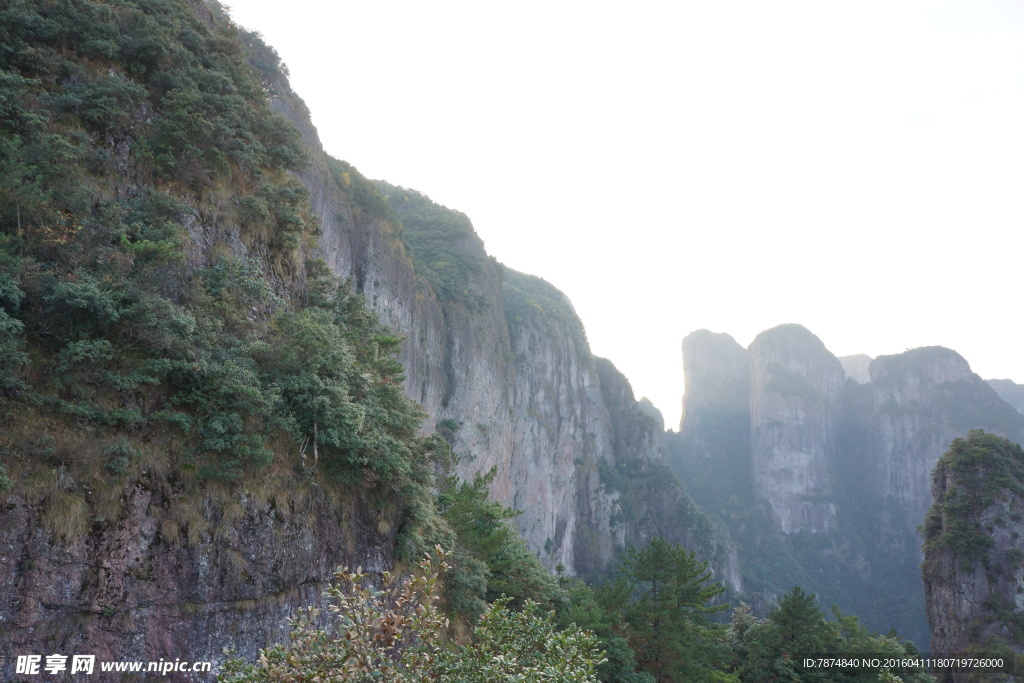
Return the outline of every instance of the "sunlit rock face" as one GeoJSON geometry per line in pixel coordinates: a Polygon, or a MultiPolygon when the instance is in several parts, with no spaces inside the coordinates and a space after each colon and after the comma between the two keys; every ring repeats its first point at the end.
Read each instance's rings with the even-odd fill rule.
{"type": "Polygon", "coordinates": [[[833,524],[836,512],[828,464],[835,458],[837,424],[845,375],[840,363],[813,334],[799,325],[783,325],[761,333],[749,347],[751,394],[750,404],[753,475],[755,494],[768,500],[781,529],[786,533],[805,531],[816,533],[828,531],[833,524]]]}

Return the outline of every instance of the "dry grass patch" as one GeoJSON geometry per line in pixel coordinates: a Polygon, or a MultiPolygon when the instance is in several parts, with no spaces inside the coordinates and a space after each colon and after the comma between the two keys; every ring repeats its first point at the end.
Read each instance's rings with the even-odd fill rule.
{"type": "Polygon", "coordinates": [[[43,525],[54,534],[55,539],[60,543],[67,546],[83,538],[87,534],[90,524],[90,518],[88,506],[84,499],[78,494],[58,490],[53,492],[48,496],[42,511],[41,518],[43,525]]]}

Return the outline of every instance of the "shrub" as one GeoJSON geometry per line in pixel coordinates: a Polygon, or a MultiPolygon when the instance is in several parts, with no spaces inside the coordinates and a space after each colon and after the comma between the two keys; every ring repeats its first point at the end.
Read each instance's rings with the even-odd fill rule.
{"type": "Polygon", "coordinates": [[[415,572],[401,579],[389,572],[382,573],[377,586],[369,574],[341,569],[335,574],[338,582],[324,593],[332,600],[333,627],[329,629],[315,625],[320,613],[315,608],[304,609],[292,623],[291,643],[262,650],[256,664],[247,664],[233,658],[226,662],[219,680],[225,683],[276,681],[350,681],[354,683],[385,680],[395,683],[410,681],[596,681],[595,670],[602,656],[592,635],[573,628],[558,630],[551,615],[540,616],[537,603],[528,602],[520,613],[509,610],[507,598],[496,601],[481,618],[470,646],[457,646],[443,636],[448,622],[436,609],[438,574],[448,568],[446,554],[439,546],[424,558],[415,572]]]}

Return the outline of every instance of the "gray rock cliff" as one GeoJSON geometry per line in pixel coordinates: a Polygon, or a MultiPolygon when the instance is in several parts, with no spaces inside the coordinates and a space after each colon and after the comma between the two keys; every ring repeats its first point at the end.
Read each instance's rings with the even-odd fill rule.
{"type": "MultiPolygon", "coordinates": [[[[925,558],[922,568],[932,648],[934,656],[1002,657],[1009,661],[1024,653],[1024,524],[1024,452],[1018,444],[976,430],[955,441],[936,467],[931,492],[934,501],[924,526],[925,558]]],[[[964,671],[947,673],[939,679],[958,683],[976,679],[964,671]]]]}
{"type": "MultiPolygon", "coordinates": [[[[481,239],[470,231],[448,245],[476,263],[458,286],[473,295],[472,305],[442,296],[418,268],[400,234],[417,228],[412,222],[402,228],[363,210],[334,174],[304,110],[297,106],[283,83],[272,92],[274,108],[289,117],[303,133],[313,163],[299,176],[310,192],[314,212],[321,220],[320,252],[335,273],[349,279],[389,326],[405,337],[401,359],[406,371],[406,395],[422,404],[434,423],[449,426],[444,432],[461,460],[456,467],[463,478],[497,467],[491,493],[498,501],[524,512],[515,520],[528,542],[550,568],[561,562],[568,574],[605,567],[618,547],[633,540],[627,527],[612,528],[611,518],[622,519],[621,506],[594,473],[618,451],[622,460],[643,462],[659,458],[658,446],[641,433],[631,433],[614,446],[613,413],[605,403],[601,383],[580,322],[565,296],[543,281],[501,267],[486,255],[481,239]]],[[[622,406],[635,407],[633,395],[622,406]]]]}
{"type": "Polygon", "coordinates": [[[760,333],[749,348],[751,393],[750,412],[754,494],[767,499],[783,533],[806,531],[814,533],[827,532],[833,525],[836,512],[833,485],[829,475],[830,465],[836,454],[836,429],[845,374],[840,363],[812,333],[798,325],[785,325],[760,333]]]}
{"type": "Polygon", "coordinates": [[[762,332],[746,351],[729,337],[701,330],[688,336],[683,343],[686,390],[680,434],[668,434],[670,462],[686,488],[703,509],[723,520],[734,540],[751,602],[760,605],[797,582],[811,588],[843,609],[859,614],[875,629],[895,627],[921,644],[928,637],[919,567],[922,555],[917,531],[931,503],[931,472],[952,440],[977,428],[1024,443],[1023,417],[972,371],[960,354],[937,346],[871,360],[866,379],[861,367],[867,356],[847,358],[846,368],[809,331],[793,324],[762,332]]]}
{"type": "Polygon", "coordinates": [[[1009,379],[990,379],[986,381],[996,392],[1002,399],[1012,406],[1019,412],[1024,413],[1024,385],[1019,384],[1009,379]]]}
{"type": "MultiPolygon", "coordinates": [[[[638,406],[628,382],[609,363],[592,356],[581,324],[566,297],[544,281],[507,270],[488,257],[479,238],[471,230],[446,246],[477,263],[456,284],[471,297],[472,305],[449,298],[416,265],[402,226],[379,193],[353,168],[326,155],[304,105],[280,74],[262,82],[273,109],[299,128],[310,163],[295,175],[310,195],[304,239],[319,232],[311,255],[322,257],[332,272],[346,279],[391,328],[403,336],[404,391],[430,415],[424,430],[442,433],[461,458],[456,468],[464,478],[496,468],[492,497],[524,512],[515,519],[530,546],[550,568],[561,562],[570,575],[604,570],[620,548],[658,535],[686,543],[714,562],[719,575],[738,582],[729,551],[661,462],[661,426],[638,406]]],[[[270,641],[281,641],[298,606],[317,603],[336,566],[348,564],[378,571],[393,567],[403,501],[373,499],[363,490],[327,491],[274,471],[280,490],[211,485],[177,486],[170,473],[126,485],[115,514],[94,516],[93,500],[72,481],[54,482],[49,499],[73,499],[82,505],[79,533],[58,540],[42,519],[55,504],[6,496],[0,517],[0,679],[11,680],[11,652],[87,652],[111,659],[220,658],[224,646],[251,660],[270,641]]],[[[218,255],[229,254],[254,265],[280,293],[301,294],[306,271],[298,249],[276,260],[270,257],[269,236],[243,227],[231,188],[214,184],[178,198],[187,206],[180,230],[188,272],[210,266],[218,255]]],[[[115,189],[148,187],[145,168],[114,180],[115,189]]],[[[200,0],[188,2],[208,27],[219,21],[200,0]]],[[[168,462],[167,452],[149,454],[155,463],[168,462]]]]}

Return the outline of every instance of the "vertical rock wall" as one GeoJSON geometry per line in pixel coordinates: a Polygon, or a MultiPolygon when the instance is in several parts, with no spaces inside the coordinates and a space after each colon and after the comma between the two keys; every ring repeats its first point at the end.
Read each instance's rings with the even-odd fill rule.
{"type": "Polygon", "coordinates": [[[313,163],[299,176],[309,190],[314,211],[321,221],[320,252],[335,273],[350,280],[387,324],[405,337],[401,360],[406,371],[406,395],[422,404],[430,417],[427,429],[440,429],[459,456],[458,473],[465,478],[497,467],[491,493],[497,501],[523,511],[515,520],[530,546],[551,569],[561,562],[569,574],[603,569],[623,544],[644,541],[649,534],[680,535],[674,526],[693,522],[677,511],[678,485],[648,492],[641,513],[628,498],[640,494],[627,485],[626,492],[611,489],[599,474],[614,461],[628,479],[662,457],[653,421],[641,429],[624,427],[638,407],[631,391],[616,393],[611,406],[577,314],[563,294],[542,281],[501,267],[488,257],[476,234],[461,236],[451,247],[462,251],[482,266],[461,285],[481,303],[474,307],[440,299],[417,270],[396,226],[364,209],[331,174],[316,132],[284,81],[273,87],[275,109],[289,117],[301,130],[313,163]],[[642,515],[645,522],[633,524],[635,515],[642,515]]]}
{"type": "Polygon", "coordinates": [[[835,436],[845,374],[839,362],[812,333],[797,325],[785,325],[760,333],[749,348],[751,396],[750,405],[751,427],[751,450],[755,496],[767,499],[783,533],[808,531],[816,533],[826,532],[832,527],[836,514],[830,468],[837,446],[835,436]]]}
{"type": "MultiPolygon", "coordinates": [[[[979,431],[972,431],[967,437],[955,441],[937,465],[931,491],[933,503],[924,526],[925,560],[922,567],[932,652],[937,657],[1001,657],[1010,661],[1024,653],[1024,456],[1024,450],[1016,443],[979,431]]],[[[963,671],[938,677],[959,683],[978,679],[963,671]]],[[[995,673],[983,678],[997,680],[995,673]]]]}

